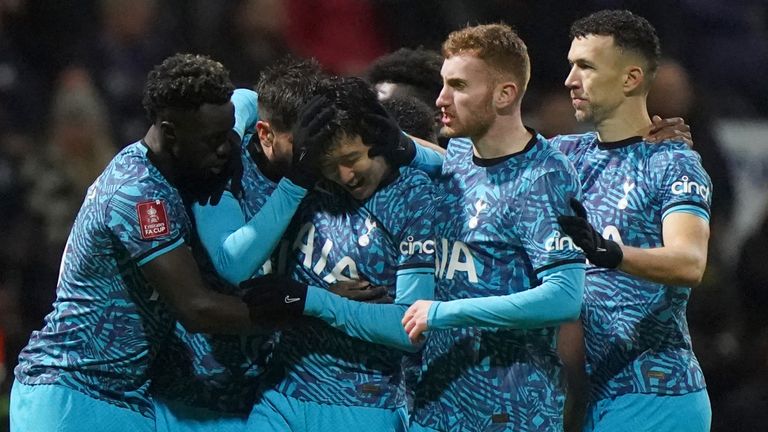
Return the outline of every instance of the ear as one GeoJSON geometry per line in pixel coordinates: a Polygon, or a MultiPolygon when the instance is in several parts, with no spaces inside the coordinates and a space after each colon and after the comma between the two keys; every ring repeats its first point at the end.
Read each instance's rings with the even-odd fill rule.
{"type": "Polygon", "coordinates": [[[644,70],[640,67],[635,65],[631,65],[626,67],[625,73],[625,77],[624,81],[623,86],[624,93],[628,95],[636,92],[643,89],[645,82],[644,70]]]}
{"type": "Polygon", "coordinates": [[[170,152],[174,156],[178,156],[178,152],[176,124],[170,121],[162,121],[160,124],[160,128],[162,136],[162,145],[165,150],[170,152]]]}
{"type": "Polygon", "coordinates": [[[511,106],[517,101],[519,92],[518,84],[512,81],[506,81],[497,85],[495,93],[494,101],[497,108],[505,108],[511,106]]]}
{"type": "Polygon", "coordinates": [[[259,120],[256,124],[256,129],[260,144],[264,148],[273,146],[274,138],[274,133],[270,124],[265,121],[259,120]]]}

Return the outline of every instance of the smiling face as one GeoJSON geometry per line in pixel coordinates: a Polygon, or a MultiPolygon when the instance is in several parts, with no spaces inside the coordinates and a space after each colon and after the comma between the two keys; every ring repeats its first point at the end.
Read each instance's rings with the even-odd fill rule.
{"type": "Polygon", "coordinates": [[[441,72],[444,84],[436,102],[437,107],[441,110],[441,121],[443,125],[441,129],[441,135],[448,137],[474,137],[483,135],[494,121],[495,113],[493,102],[494,90],[496,83],[490,68],[485,61],[475,56],[467,54],[462,54],[449,57],[444,62],[441,72]]]}
{"type": "Polygon", "coordinates": [[[597,124],[612,116],[616,109],[621,105],[625,98],[624,85],[627,76],[621,52],[615,45],[612,36],[588,35],[587,36],[574,38],[568,55],[568,60],[571,65],[571,69],[565,81],[565,86],[569,88],[576,119],[581,122],[591,122],[597,124]]]}
{"type": "Polygon", "coordinates": [[[357,200],[365,200],[375,193],[384,179],[390,174],[390,167],[383,156],[369,157],[368,151],[370,147],[365,145],[359,135],[352,137],[345,135],[339,139],[337,143],[329,148],[327,154],[321,158],[321,168],[323,176],[343,187],[357,200]]]}

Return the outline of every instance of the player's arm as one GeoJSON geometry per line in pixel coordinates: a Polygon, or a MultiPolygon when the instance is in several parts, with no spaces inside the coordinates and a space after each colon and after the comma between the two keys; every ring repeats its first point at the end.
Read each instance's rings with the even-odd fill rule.
{"type": "Polygon", "coordinates": [[[576,319],[579,315],[581,306],[585,274],[585,265],[581,263],[567,263],[552,269],[543,271],[540,275],[542,283],[537,287],[509,295],[462,299],[442,302],[418,301],[411,306],[403,318],[403,326],[413,341],[419,340],[422,332],[428,329],[443,329],[475,326],[520,329],[547,327],[576,319]]]}
{"type": "Polygon", "coordinates": [[[141,268],[148,281],[158,292],[162,300],[167,302],[175,313],[177,318],[186,329],[192,332],[217,333],[247,333],[256,327],[250,320],[247,305],[238,297],[225,295],[214,291],[205,285],[189,248],[181,241],[176,247],[161,254],[142,264],[141,268]]]}
{"type": "Polygon", "coordinates": [[[235,109],[235,126],[233,128],[241,140],[244,138],[246,133],[253,128],[258,118],[258,96],[256,92],[248,89],[239,88],[234,90],[231,100],[235,109]]]}
{"type": "Polygon", "coordinates": [[[408,165],[419,170],[423,171],[432,178],[434,178],[441,173],[445,150],[438,146],[425,140],[408,135],[415,142],[415,155],[408,165]]]}
{"type": "Polygon", "coordinates": [[[197,230],[202,243],[218,273],[231,284],[236,285],[254,274],[270,256],[306,193],[306,189],[295,185],[287,179],[282,179],[265,204],[250,220],[246,220],[239,203],[230,193],[225,193],[217,206],[206,206],[194,205],[193,210],[197,230]]]}
{"type": "Polygon", "coordinates": [[[693,287],[700,283],[706,266],[709,235],[710,234],[708,221],[697,215],[683,212],[675,212],[667,215],[662,224],[663,240],[664,247],[644,249],[622,245],[623,258],[618,268],[623,271],[642,278],[667,285],[672,285],[693,287]]]}
{"type": "Polygon", "coordinates": [[[337,295],[318,287],[309,287],[304,315],[318,318],[348,335],[365,341],[384,345],[411,352],[417,351],[422,347],[411,343],[401,323],[405,312],[413,301],[421,299],[431,299],[434,295],[434,271],[429,269],[410,269],[412,270],[397,272],[397,287],[396,304],[377,304],[357,302],[337,295]]]}
{"type": "Polygon", "coordinates": [[[581,432],[584,424],[589,393],[589,382],[585,367],[585,347],[583,326],[581,320],[576,320],[561,325],[558,333],[557,344],[557,351],[564,368],[567,390],[564,411],[564,432],[581,432]]]}

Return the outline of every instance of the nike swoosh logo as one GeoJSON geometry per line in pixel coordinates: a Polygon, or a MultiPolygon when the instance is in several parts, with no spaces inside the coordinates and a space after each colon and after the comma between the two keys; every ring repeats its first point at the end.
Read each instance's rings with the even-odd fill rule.
{"type": "Polygon", "coordinates": [[[607,249],[601,248],[597,247],[599,248],[596,248],[596,252],[607,252],[607,249]]]}
{"type": "Polygon", "coordinates": [[[299,298],[291,298],[290,296],[286,295],[284,302],[287,304],[293,303],[302,300],[299,298]]]}

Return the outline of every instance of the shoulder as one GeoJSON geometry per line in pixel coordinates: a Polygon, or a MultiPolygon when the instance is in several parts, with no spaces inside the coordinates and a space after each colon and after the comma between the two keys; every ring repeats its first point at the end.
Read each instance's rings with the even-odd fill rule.
{"type": "Polygon", "coordinates": [[[596,132],[588,132],[586,133],[578,134],[558,135],[549,139],[548,142],[554,147],[565,153],[569,153],[584,147],[585,144],[593,143],[597,141],[597,136],[596,132]]]}
{"type": "Polygon", "coordinates": [[[97,181],[96,187],[102,201],[107,201],[117,198],[125,202],[139,202],[158,199],[181,200],[177,190],[153,167],[146,154],[146,150],[141,143],[134,143],[121,150],[110,163],[97,181]]]}

